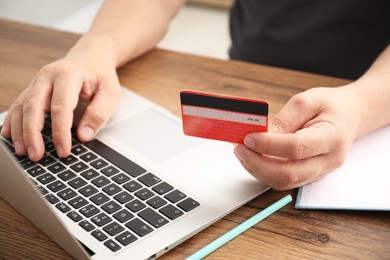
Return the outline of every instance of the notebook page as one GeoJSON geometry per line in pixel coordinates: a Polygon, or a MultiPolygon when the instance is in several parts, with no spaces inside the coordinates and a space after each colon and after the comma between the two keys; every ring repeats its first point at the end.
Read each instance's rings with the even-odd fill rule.
{"type": "Polygon", "coordinates": [[[304,186],[299,189],[296,205],[296,208],[329,209],[371,210],[383,210],[390,211],[390,126],[386,126],[354,142],[342,167],[336,170],[321,180],[304,186]]]}

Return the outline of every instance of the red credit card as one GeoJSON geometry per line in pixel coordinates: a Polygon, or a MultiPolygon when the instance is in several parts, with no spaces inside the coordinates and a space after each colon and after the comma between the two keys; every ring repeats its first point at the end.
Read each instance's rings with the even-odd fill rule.
{"type": "Polygon", "coordinates": [[[218,140],[236,143],[242,143],[245,136],[250,133],[255,132],[266,132],[268,128],[268,108],[269,106],[267,101],[247,98],[238,97],[188,90],[184,90],[180,92],[182,118],[183,122],[183,128],[184,134],[192,136],[218,140]]]}

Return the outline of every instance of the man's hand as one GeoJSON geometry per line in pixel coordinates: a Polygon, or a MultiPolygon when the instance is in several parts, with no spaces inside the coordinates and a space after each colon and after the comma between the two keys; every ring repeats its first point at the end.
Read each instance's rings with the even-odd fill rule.
{"type": "Polygon", "coordinates": [[[16,154],[20,156],[27,154],[32,161],[37,161],[41,159],[44,153],[44,145],[41,133],[44,123],[45,113],[50,113],[52,122],[52,133],[53,143],[59,157],[65,157],[69,155],[71,147],[71,129],[73,121],[73,112],[80,100],[89,104],[79,123],[77,133],[80,141],[87,141],[93,138],[99,130],[109,119],[120,97],[120,87],[114,64],[102,66],[101,63],[74,52],[64,58],[47,65],[40,70],[31,83],[21,94],[11,106],[5,119],[1,134],[5,137],[11,137],[15,148],[16,154]]]}
{"type": "Polygon", "coordinates": [[[246,170],[259,180],[277,190],[291,189],[320,179],[333,170],[341,166],[350,147],[355,137],[360,120],[358,98],[346,87],[338,88],[314,88],[294,96],[269,124],[269,133],[253,133],[246,136],[243,144],[238,145],[235,149],[235,153],[246,170]]]}

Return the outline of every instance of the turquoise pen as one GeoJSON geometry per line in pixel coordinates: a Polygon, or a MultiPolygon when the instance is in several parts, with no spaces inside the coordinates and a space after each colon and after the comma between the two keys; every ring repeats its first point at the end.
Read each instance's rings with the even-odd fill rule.
{"type": "Polygon", "coordinates": [[[215,240],[192,255],[185,259],[188,260],[195,260],[203,258],[217,249],[239,235],[259,222],[272,214],[293,200],[290,194],[281,199],[267,207],[241,224],[237,226],[231,230],[215,240]]]}

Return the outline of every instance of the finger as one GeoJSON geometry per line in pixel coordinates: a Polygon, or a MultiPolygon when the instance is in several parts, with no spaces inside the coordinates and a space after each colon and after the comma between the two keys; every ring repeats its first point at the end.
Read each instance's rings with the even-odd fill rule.
{"type": "Polygon", "coordinates": [[[23,123],[22,114],[23,114],[21,105],[15,105],[11,111],[10,122],[11,136],[15,151],[18,156],[22,156],[26,154],[26,151],[23,140],[23,127],[22,121],[23,123]]]}
{"type": "Polygon", "coordinates": [[[244,139],[244,144],[249,148],[258,153],[293,159],[302,159],[328,153],[330,151],[336,146],[342,146],[343,139],[339,131],[337,131],[334,125],[328,122],[320,122],[306,128],[304,128],[294,133],[281,134],[265,133],[256,133],[248,134],[244,139]]]}
{"type": "Polygon", "coordinates": [[[10,112],[8,112],[5,118],[4,118],[1,130],[1,136],[8,139],[9,138],[11,137],[10,119],[10,112]]]}
{"type": "Polygon", "coordinates": [[[313,104],[312,99],[307,97],[308,95],[306,91],[291,98],[282,109],[269,123],[268,132],[273,133],[293,133],[298,130],[302,128],[306,123],[312,119],[318,114],[319,104],[313,104]]]}
{"type": "Polygon", "coordinates": [[[4,123],[2,131],[2,135],[7,138],[11,138],[14,145],[15,151],[17,155],[22,156],[26,154],[26,149],[25,149],[22,136],[23,136],[22,117],[23,105],[28,88],[23,91],[10,107],[7,114],[5,120],[4,118],[4,123]]]}
{"type": "MultiPolygon", "coordinates": [[[[89,105],[87,106],[85,111],[82,117],[79,122],[78,127],[78,138],[84,142],[89,141],[95,136],[102,126],[106,123],[113,112],[117,103],[118,103],[120,97],[120,93],[119,82],[118,85],[111,87],[100,87],[97,91],[89,105]]],[[[106,86],[111,83],[106,83],[105,82],[106,86]]]]}
{"type": "Polygon", "coordinates": [[[51,114],[52,134],[53,144],[59,157],[65,157],[69,155],[71,147],[71,134],[70,130],[72,126],[73,120],[73,112],[77,104],[78,100],[78,95],[80,91],[82,84],[82,78],[75,75],[70,76],[64,75],[56,80],[54,84],[52,97],[51,100],[51,114]]]}
{"type": "Polygon", "coordinates": [[[42,131],[44,123],[45,113],[48,109],[50,101],[51,93],[51,82],[42,78],[40,78],[33,83],[29,92],[30,94],[26,99],[25,103],[23,107],[23,136],[24,144],[28,152],[30,160],[36,161],[40,160],[43,156],[44,152],[44,144],[41,131],[42,131]]]}
{"type": "Polygon", "coordinates": [[[257,179],[261,182],[271,187],[276,190],[283,190],[292,189],[320,179],[322,178],[332,170],[336,169],[339,165],[338,161],[333,160],[326,155],[322,155],[307,159],[301,160],[289,160],[289,159],[260,155],[254,152],[242,145],[236,147],[235,153],[240,155],[240,161],[244,168],[257,179]]]}
{"type": "Polygon", "coordinates": [[[13,112],[14,111],[18,109],[22,110],[22,108],[25,98],[28,87],[26,90],[22,92],[19,96],[10,107],[8,111],[6,116],[3,121],[3,127],[2,125],[1,135],[6,138],[11,138],[12,133],[11,128],[11,120],[13,112]]]}

